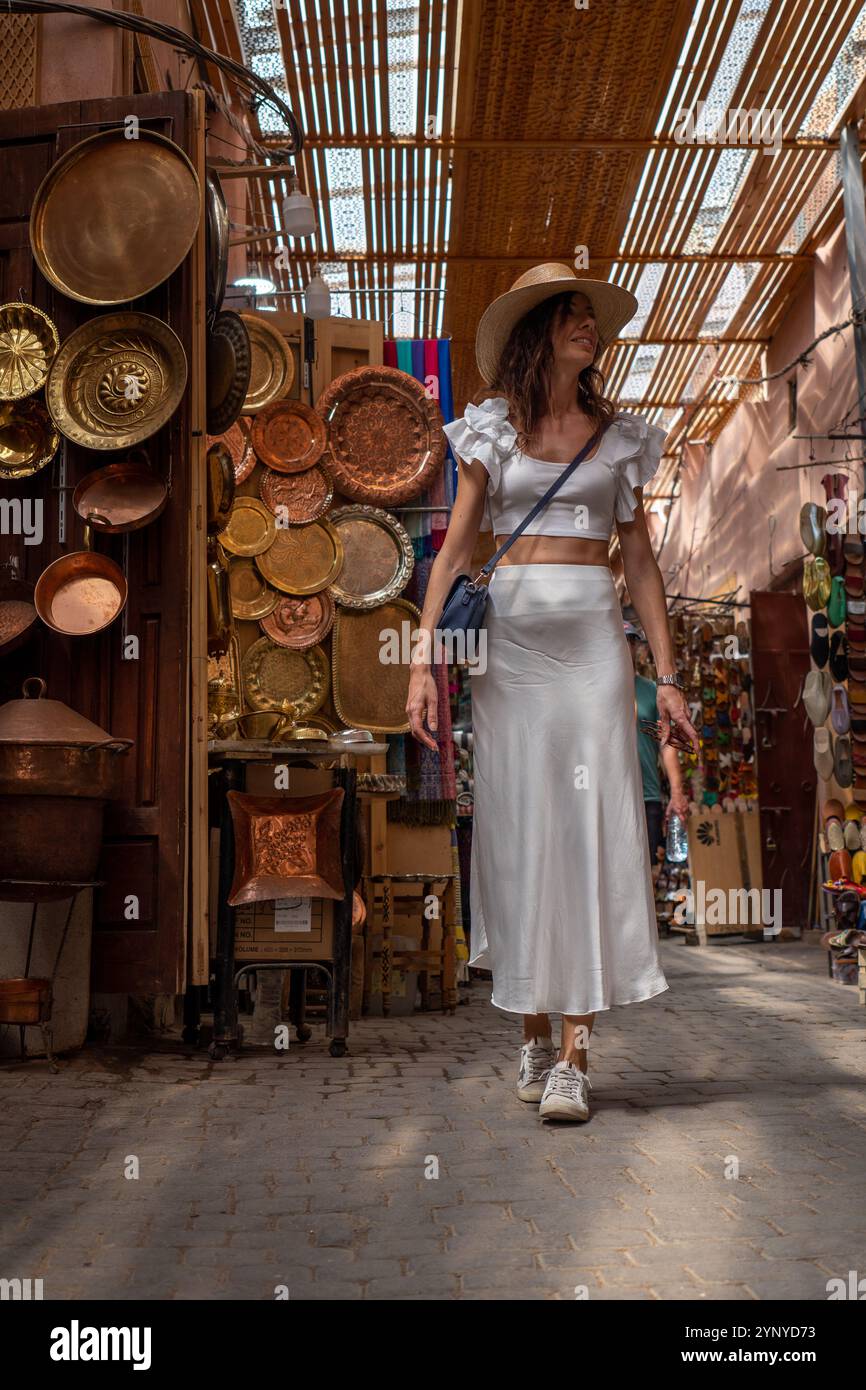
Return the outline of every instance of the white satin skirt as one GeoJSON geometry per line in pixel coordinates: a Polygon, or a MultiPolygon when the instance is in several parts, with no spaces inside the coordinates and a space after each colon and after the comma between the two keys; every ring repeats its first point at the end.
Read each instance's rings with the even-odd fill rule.
{"type": "Polygon", "coordinates": [[[491,578],[486,621],[486,670],[470,678],[474,743],[474,806],[470,888],[471,964],[493,971],[493,1004],[508,1012],[582,1015],[648,999],[668,989],[657,955],[657,933],[636,729],[633,670],[612,574],[606,566],[533,564],[497,566],[491,578]]]}

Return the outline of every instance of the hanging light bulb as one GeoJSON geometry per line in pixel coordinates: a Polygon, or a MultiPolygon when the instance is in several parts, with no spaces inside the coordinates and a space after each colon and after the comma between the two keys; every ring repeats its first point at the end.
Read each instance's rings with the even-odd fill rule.
{"type": "Polygon", "coordinates": [[[331,313],[331,298],[329,289],[316,265],[313,277],[305,289],[304,298],[304,310],[306,317],[313,320],[328,318],[331,313]]]}
{"type": "Polygon", "coordinates": [[[301,189],[297,175],[293,174],[288,195],[283,202],[282,209],[283,227],[288,234],[294,237],[308,237],[316,231],[316,216],[312,201],[301,189]]]}

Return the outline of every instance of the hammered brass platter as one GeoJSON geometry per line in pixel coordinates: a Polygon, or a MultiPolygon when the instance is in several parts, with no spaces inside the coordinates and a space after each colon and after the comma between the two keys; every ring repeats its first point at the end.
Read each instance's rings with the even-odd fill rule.
{"type": "Polygon", "coordinates": [[[247,704],[254,709],[291,711],[293,719],[297,720],[320,709],[327,698],[330,686],[329,662],[322,648],[317,646],[302,650],[290,649],[272,642],[268,637],[262,637],[249,647],[243,658],[242,669],[243,690],[247,704]]]}
{"type": "Polygon", "coordinates": [[[252,558],[239,557],[232,560],[229,573],[229,583],[233,616],[238,619],[255,621],[265,619],[272,613],[280,600],[281,596],[267,585],[252,558]]]}
{"type": "Polygon", "coordinates": [[[419,381],[400,370],[384,366],[364,366],[337,377],[321,395],[315,407],[328,429],[328,453],[325,460],[334,477],[336,490],[356,502],[384,506],[409,502],[430,486],[445,460],[446,443],[440,410],[419,381]]]}
{"type": "Polygon", "coordinates": [[[116,450],[130,447],[153,435],[171,418],[181,401],[187,382],[187,361],[181,341],[168,325],[151,315],[135,312],[123,312],[96,317],[82,324],[62,344],[52,364],[46,387],[46,400],[54,422],[64,435],[75,443],[91,449],[116,450]]]}
{"type": "Polygon", "coordinates": [[[420,619],[420,610],[406,599],[396,598],[372,610],[338,608],[332,636],[334,704],[338,716],[344,725],[380,733],[404,733],[410,728],[405,712],[410,673],[411,637],[420,619]]]}
{"type": "Polygon", "coordinates": [[[322,642],[332,628],[335,616],[335,605],[329,590],[325,589],[318,593],[305,596],[280,595],[270,613],[261,619],[260,624],[263,632],[279,645],[297,649],[304,649],[322,642]]]}
{"type": "Polygon", "coordinates": [[[124,303],[146,294],[167,279],[186,257],[197,234],[202,212],[201,186],[193,164],[181,148],[165,136],[141,127],[135,139],[127,139],[123,128],[102,132],[82,140],[52,166],[37,190],[30,217],[30,238],[33,254],[44,276],[62,293],[83,303],[108,306],[124,303]]]}
{"type": "Polygon", "coordinates": [[[30,396],[44,385],[52,362],[59,347],[58,331],[49,316],[34,306],[19,301],[0,305],[0,400],[17,400],[30,396]]]}
{"type": "Polygon", "coordinates": [[[302,400],[276,400],[257,414],[252,425],[252,439],[254,450],[261,461],[276,472],[289,474],[301,473],[310,468],[320,459],[327,445],[327,432],[320,416],[302,400]]]}
{"type": "Polygon", "coordinates": [[[405,589],[414,569],[414,553],[411,539],[405,529],[396,518],[379,508],[357,504],[337,509],[329,514],[329,521],[335,528],[343,544],[344,562],[339,577],[330,587],[336,602],[346,607],[365,609],[377,607],[389,599],[394,598],[405,589]]]}
{"type": "Polygon", "coordinates": [[[258,567],[270,585],[284,593],[299,595],[317,593],[332,584],[339,574],[343,563],[343,548],[339,536],[328,520],[324,519],[304,526],[277,529],[274,540],[269,549],[257,557],[258,567]]]}
{"type": "Polygon", "coordinates": [[[294,382],[294,359],[285,338],[268,320],[267,315],[245,312],[240,315],[247,329],[251,351],[251,374],[246,397],[243,404],[243,414],[254,414],[287,394],[294,382]]]}
{"type": "Polygon", "coordinates": [[[220,542],[227,551],[240,556],[257,556],[271,547],[277,534],[274,516],[258,499],[244,496],[235,499],[227,526],[220,536],[220,542]]]}
{"type": "Polygon", "coordinates": [[[262,500],[284,525],[301,525],[316,520],[326,512],[333,499],[333,483],[326,471],[319,463],[300,473],[282,474],[263,467],[259,492],[262,500]]]}
{"type": "Polygon", "coordinates": [[[32,476],[52,460],[60,445],[60,436],[42,400],[26,399],[21,401],[0,403],[0,479],[15,481],[32,476]]]}

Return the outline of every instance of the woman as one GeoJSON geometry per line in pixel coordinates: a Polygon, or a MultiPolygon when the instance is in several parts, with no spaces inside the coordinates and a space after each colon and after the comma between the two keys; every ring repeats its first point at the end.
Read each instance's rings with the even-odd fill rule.
{"type": "Polygon", "coordinates": [[[675,724],[698,746],[675,669],[663,586],[641,506],[642,487],[656,471],[665,435],[638,415],[615,413],[594,362],[638,308],[633,294],[610,283],[577,278],[568,266],[547,263],[524,274],[484,312],[478,328],[475,357],[490,392],[445,429],[459,461],[459,487],[446,538],[432,568],[420,625],[431,641],[418,644],[406,705],[411,731],[426,746],[436,749],[437,696],[428,658],[437,621],[454,579],[468,568],[485,509],[498,547],[601,426],[602,439],[494,568],[489,587],[483,669],[471,677],[475,790],[470,894],[473,964],[492,969],[494,1005],[525,1016],[517,1092],[521,1100],[538,1104],[541,1117],[580,1121],[588,1119],[587,1047],[596,1012],[652,997],[668,988],[660,967],[635,725],[633,672],[609,560],[609,538],[615,519],[629,593],[654,653],[662,740],[675,724]],[[561,1048],[554,1054],[549,1012],[562,1014],[561,1048]]]}

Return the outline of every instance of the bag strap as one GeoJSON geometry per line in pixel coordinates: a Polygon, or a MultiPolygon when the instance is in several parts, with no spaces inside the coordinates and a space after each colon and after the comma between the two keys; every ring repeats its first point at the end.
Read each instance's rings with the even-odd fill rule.
{"type": "Polygon", "coordinates": [[[601,439],[609,425],[610,421],[605,421],[568,466],[564,468],[546,492],[535,504],[531,510],[518,525],[507,540],[481,569],[473,582],[477,583],[480,578],[492,571],[498,561],[534,519],[547,505],[555,494],[573,473],[586,456],[601,439]]]}

